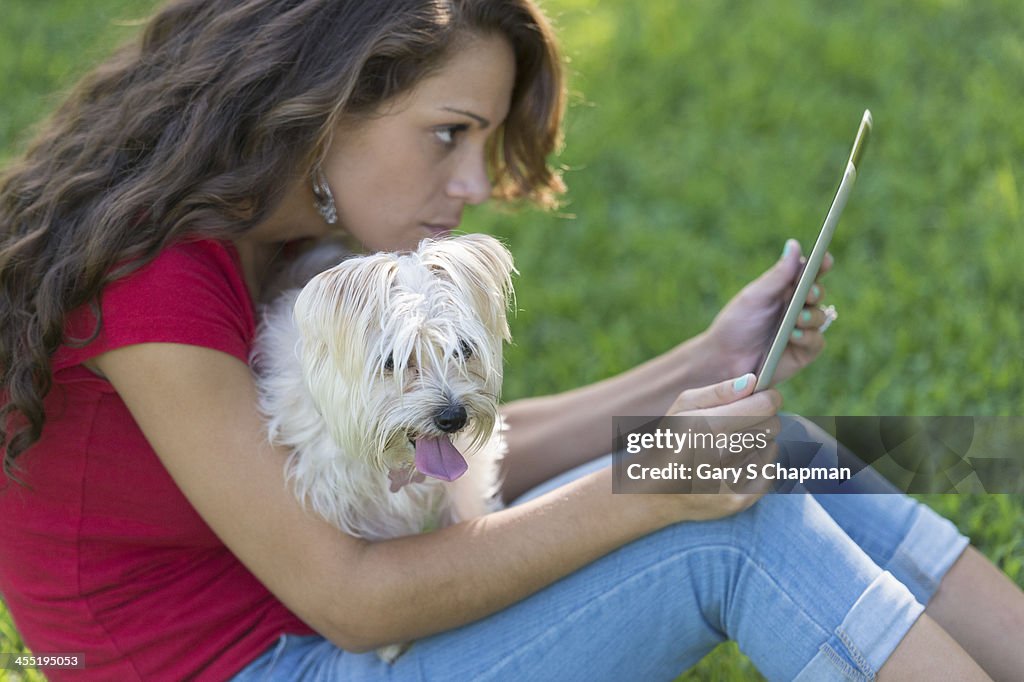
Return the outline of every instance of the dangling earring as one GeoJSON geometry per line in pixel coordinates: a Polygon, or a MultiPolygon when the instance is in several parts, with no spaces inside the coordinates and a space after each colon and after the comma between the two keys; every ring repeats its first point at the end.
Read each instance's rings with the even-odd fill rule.
{"type": "Polygon", "coordinates": [[[329,226],[337,223],[337,208],[331,191],[321,167],[317,165],[312,174],[312,190],[315,198],[314,205],[329,226]]]}

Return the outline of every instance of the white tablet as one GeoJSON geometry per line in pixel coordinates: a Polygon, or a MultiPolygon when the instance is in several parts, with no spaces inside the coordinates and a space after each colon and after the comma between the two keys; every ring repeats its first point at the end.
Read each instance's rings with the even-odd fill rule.
{"type": "Polygon", "coordinates": [[[755,392],[769,387],[773,380],[776,369],[795,327],[797,319],[806,302],[807,297],[820,269],[831,239],[858,173],[859,166],[872,126],[872,117],[869,110],[865,110],[840,184],[817,239],[800,276],[794,294],[785,311],[771,345],[758,371],[755,392]]]}

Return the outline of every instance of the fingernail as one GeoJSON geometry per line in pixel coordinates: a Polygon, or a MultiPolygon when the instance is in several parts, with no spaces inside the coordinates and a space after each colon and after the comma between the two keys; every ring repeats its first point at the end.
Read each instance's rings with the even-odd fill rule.
{"type": "Polygon", "coordinates": [[[817,299],[820,295],[820,287],[816,284],[812,286],[812,296],[817,299]]]}
{"type": "Polygon", "coordinates": [[[812,316],[812,315],[811,311],[804,310],[801,314],[801,318],[803,322],[809,322],[812,316]]]}
{"type": "Polygon", "coordinates": [[[743,391],[747,387],[751,375],[747,374],[735,380],[733,384],[734,391],[738,393],[743,391]]]}
{"type": "Polygon", "coordinates": [[[788,257],[792,251],[793,247],[793,243],[791,240],[787,240],[782,254],[782,258],[788,257]]]}
{"type": "Polygon", "coordinates": [[[803,335],[803,334],[802,330],[794,330],[791,336],[793,339],[800,339],[803,335]]]}

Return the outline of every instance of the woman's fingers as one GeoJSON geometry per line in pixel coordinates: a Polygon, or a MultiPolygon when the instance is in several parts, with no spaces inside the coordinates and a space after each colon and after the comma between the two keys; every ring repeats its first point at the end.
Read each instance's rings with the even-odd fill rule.
{"type": "Polygon", "coordinates": [[[669,415],[701,409],[705,409],[727,404],[740,399],[751,393],[754,384],[753,375],[748,374],[741,377],[720,382],[716,384],[686,390],[681,393],[668,411],[669,415]]]}
{"type": "Polygon", "coordinates": [[[767,391],[757,395],[752,395],[756,380],[755,374],[750,373],[734,379],[730,379],[710,385],[686,390],[681,393],[668,411],[669,415],[681,413],[717,409],[722,408],[722,413],[737,414],[774,414],[782,404],[781,395],[776,391],[767,391]],[[730,405],[730,409],[723,409],[730,405]]]}
{"type": "Polygon", "coordinates": [[[798,328],[793,331],[790,336],[789,345],[797,347],[800,351],[802,355],[809,357],[816,357],[824,348],[826,342],[823,334],[816,328],[802,329],[798,328]]]}
{"type": "Polygon", "coordinates": [[[820,268],[818,276],[819,278],[831,270],[834,265],[834,259],[830,252],[827,252],[820,268]]]}
{"type": "Polygon", "coordinates": [[[752,373],[738,378],[703,387],[687,390],[680,395],[666,414],[670,417],[686,417],[715,432],[736,432],[761,427],[776,416],[782,404],[782,397],[778,391],[771,389],[754,394],[752,390],[757,380],[752,373]]]}
{"type": "MultiPolygon", "coordinates": [[[[820,280],[820,272],[819,277],[811,287],[808,293],[805,304],[809,306],[816,305],[822,302],[826,295],[826,290],[820,280]]],[[[796,287],[796,281],[783,292],[783,298],[787,303],[794,295],[796,287]]]]}
{"type": "Polygon", "coordinates": [[[796,329],[816,331],[825,323],[826,315],[825,311],[820,306],[807,306],[802,310],[797,319],[796,329]]]}
{"type": "MultiPolygon", "coordinates": [[[[817,278],[819,278],[831,270],[834,265],[834,258],[830,252],[826,252],[826,254],[819,269],[817,278]]],[[[806,265],[807,257],[801,255],[800,260],[800,265],[801,271],[806,265]]]]}
{"type": "Polygon", "coordinates": [[[825,295],[825,290],[820,282],[816,282],[812,285],[808,294],[807,305],[816,305],[824,299],[825,295]]]}

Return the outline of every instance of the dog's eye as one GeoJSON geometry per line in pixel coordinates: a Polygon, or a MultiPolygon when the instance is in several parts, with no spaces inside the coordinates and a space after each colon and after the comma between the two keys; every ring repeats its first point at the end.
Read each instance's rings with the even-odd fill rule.
{"type": "Polygon", "coordinates": [[[460,344],[458,353],[463,360],[466,361],[470,360],[474,355],[473,348],[471,344],[464,340],[460,340],[460,344]]]}
{"type": "Polygon", "coordinates": [[[394,361],[393,354],[389,354],[385,360],[384,365],[384,370],[388,372],[393,372],[394,368],[394,361]]]}

